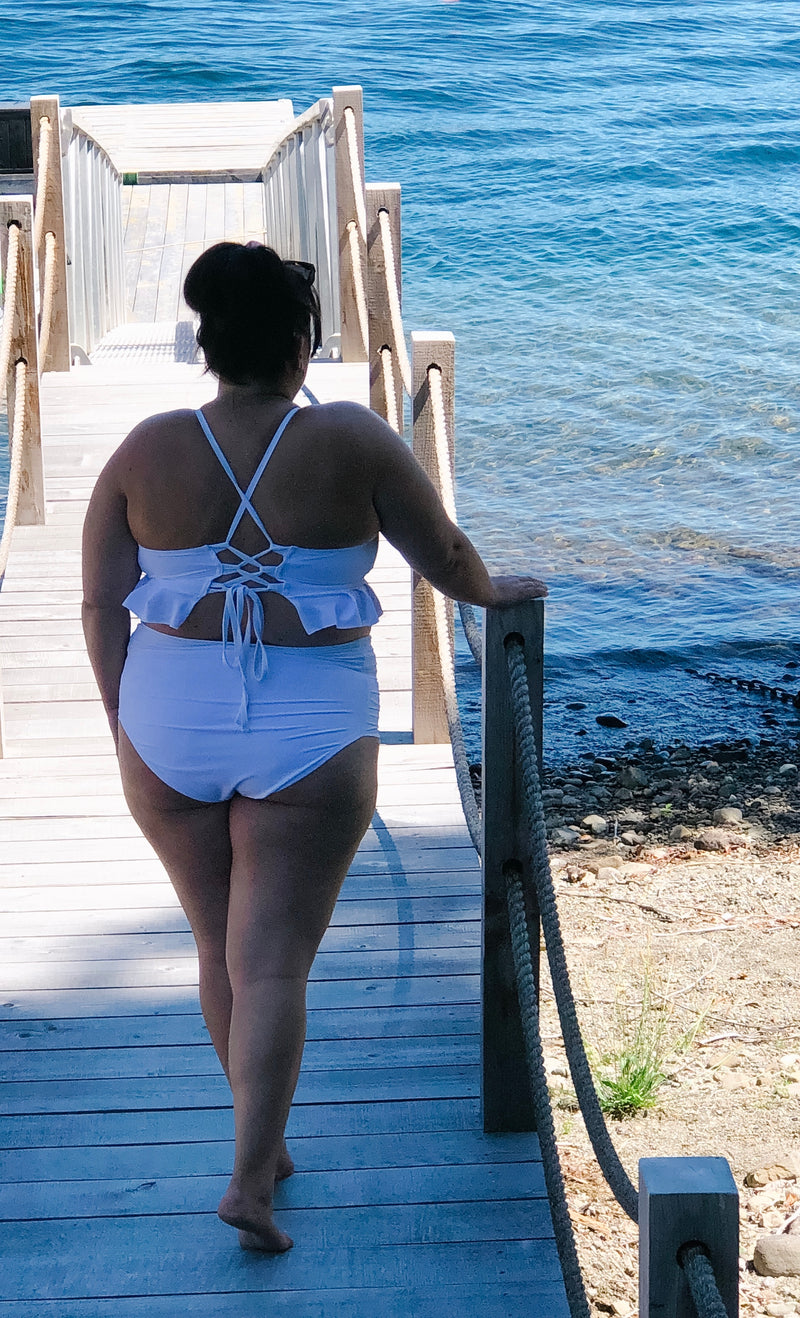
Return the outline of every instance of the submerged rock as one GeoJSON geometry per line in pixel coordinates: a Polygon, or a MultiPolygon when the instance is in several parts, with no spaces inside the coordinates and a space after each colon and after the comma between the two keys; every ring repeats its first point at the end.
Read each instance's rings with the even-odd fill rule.
{"type": "Polygon", "coordinates": [[[603,727],[620,729],[628,727],[628,723],[616,715],[609,713],[602,713],[596,717],[596,723],[603,727]]]}

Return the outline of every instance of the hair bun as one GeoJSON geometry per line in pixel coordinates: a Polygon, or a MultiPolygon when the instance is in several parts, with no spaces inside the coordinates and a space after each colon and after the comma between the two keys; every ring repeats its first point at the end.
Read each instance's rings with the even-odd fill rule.
{"type": "Polygon", "coordinates": [[[186,304],[201,317],[197,338],[213,373],[235,384],[275,379],[297,357],[300,341],[311,339],[315,350],[321,343],[319,300],[312,284],[291,277],[284,262],[273,249],[259,243],[246,244],[223,242],[209,248],[192,264],[183,286],[186,304]]]}

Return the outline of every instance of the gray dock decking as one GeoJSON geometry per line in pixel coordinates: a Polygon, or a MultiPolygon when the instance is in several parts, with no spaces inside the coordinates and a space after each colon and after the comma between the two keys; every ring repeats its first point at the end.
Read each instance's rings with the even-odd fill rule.
{"type": "MultiPolygon", "coordinates": [[[[477,1310],[486,1318],[565,1318],[567,1312],[535,1135],[483,1135],[479,1099],[480,872],[462,817],[449,746],[413,746],[410,737],[410,582],[407,566],[383,543],[372,581],[386,611],[374,634],[382,694],[380,785],[376,817],[358,853],[311,976],[308,1045],[287,1133],[298,1172],[277,1191],[278,1221],[295,1237],[296,1249],[277,1258],[244,1254],[214,1212],[230,1168],[233,1130],[229,1093],[198,1012],[195,959],[187,924],[160,866],[125,810],[112,747],[79,634],[79,546],[81,521],[93,479],[108,454],[139,417],[174,406],[196,406],[214,391],[198,366],[170,359],[181,274],[198,250],[218,237],[258,236],[259,218],[245,189],[219,221],[218,185],[152,185],[143,228],[144,189],[130,189],[127,236],[131,325],[115,332],[90,365],[42,382],[49,524],[17,529],[0,602],[0,660],[5,697],[7,758],[0,762],[0,876],[4,893],[0,1009],[3,1268],[0,1274],[0,1318],[162,1318],[283,1314],[296,1318],[454,1318],[477,1310]]],[[[366,398],[366,367],[316,363],[308,382],[318,398],[366,398]]]]}

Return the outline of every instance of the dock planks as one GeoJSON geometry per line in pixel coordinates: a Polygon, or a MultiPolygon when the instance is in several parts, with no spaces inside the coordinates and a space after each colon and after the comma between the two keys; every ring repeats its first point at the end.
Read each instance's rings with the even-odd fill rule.
{"type": "Polygon", "coordinates": [[[73,120],[104,148],[121,174],[137,173],[140,182],[234,182],[253,181],[267,160],[275,143],[279,141],[294,118],[292,102],[284,98],[271,101],[245,102],[199,102],[77,106],[72,108],[73,120]]]}
{"type": "MultiPolygon", "coordinates": [[[[5,1266],[0,1274],[0,1318],[172,1318],[179,1313],[247,1318],[267,1312],[303,1318],[459,1318],[478,1305],[485,1318],[567,1315],[535,1135],[484,1135],[480,1125],[479,1077],[480,873],[461,812],[449,747],[410,744],[410,572],[394,550],[383,543],[372,580],[386,611],[374,634],[382,693],[380,784],[376,815],[351,870],[311,975],[307,1049],[287,1134],[299,1169],[277,1192],[278,1221],[296,1237],[296,1249],[277,1259],[243,1254],[213,1211],[231,1165],[233,1125],[229,1093],[199,1015],[195,955],[185,919],[161,867],[124,808],[113,749],[87,665],[78,622],[80,524],[95,474],[121,438],[145,414],[204,402],[212,387],[197,364],[175,360],[178,272],[206,243],[256,221],[248,185],[179,184],[131,188],[126,201],[130,313],[139,319],[102,344],[94,365],[43,379],[43,411],[49,524],[17,529],[0,602],[0,660],[4,676],[7,759],[0,761],[0,877],[4,914],[0,942],[0,1156],[5,1266]]],[[[317,397],[367,399],[366,368],[315,362],[308,383],[317,397]]]]}

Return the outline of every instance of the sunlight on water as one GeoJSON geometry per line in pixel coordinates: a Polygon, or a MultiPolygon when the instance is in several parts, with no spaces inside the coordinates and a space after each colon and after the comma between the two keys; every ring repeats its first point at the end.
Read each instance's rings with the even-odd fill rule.
{"type": "Polygon", "coordinates": [[[751,0],[707,0],[701,7],[655,0],[645,5],[578,0],[487,8],[473,0],[437,5],[410,0],[376,9],[356,0],[325,7],[307,0],[251,5],[170,0],[44,4],[21,0],[4,12],[5,100],[56,90],[65,104],[87,101],[292,98],[299,112],[336,83],[361,82],[365,93],[368,179],[397,178],[403,183],[404,309],[408,326],[451,329],[457,338],[460,519],[496,568],[545,574],[553,586],[547,617],[555,702],[578,688],[601,700],[609,670],[626,701],[657,672],[661,716],[678,724],[694,699],[681,672],[699,652],[773,679],[786,645],[800,650],[798,468],[800,409],[797,357],[800,127],[796,6],[751,0]]]}

